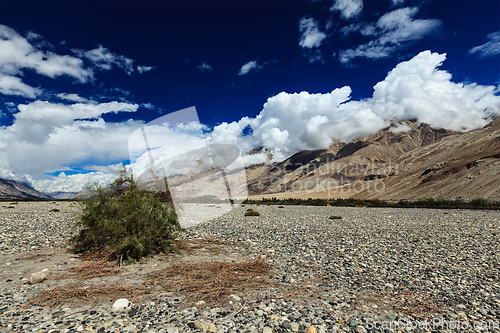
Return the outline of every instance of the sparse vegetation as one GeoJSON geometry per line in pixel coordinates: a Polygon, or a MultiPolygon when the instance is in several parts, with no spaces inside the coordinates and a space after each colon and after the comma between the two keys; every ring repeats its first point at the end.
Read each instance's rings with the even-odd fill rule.
{"type": "Polygon", "coordinates": [[[340,216],[333,215],[328,218],[330,219],[342,219],[342,217],[340,216]]]}
{"type": "Polygon", "coordinates": [[[252,210],[247,210],[244,215],[245,216],[260,216],[260,213],[256,211],[252,210]]]}
{"type": "Polygon", "coordinates": [[[265,205],[296,205],[319,206],[346,206],[350,207],[361,206],[371,207],[414,208],[431,208],[450,209],[454,208],[467,209],[500,209],[500,201],[495,201],[482,198],[476,198],[466,201],[461,198],[451,199],[438,199],[432,198],[424,199],[420,199],[412,201],[402,199],[398,201],[388,201],[377,199],[364,200],[351,198],[327,199],[302,199],[296,198],[280,199],[274,198],[264,198],[260,200],[245,200],[244,204],[265,205]]]}
{"type": "Polygon", "coordinates": [[[56,208],[49,210],[49,212],[60,212],[60,210],[56,208]]]}
{"type": "Polygon", "coordinates": [[[91,195],[87,198],[81,200],[83,211],[75,226],[81,228],[79,233],[70,240],[75,251],[89,254],[103,252],[112,252],[114,256],[109,256],[110,259],[121,258],[125,260],[136,260],[142,257],[162,252],[167,253],[179,250],[174,241],[182,230],[173,207],[169,192],[154,192],[142,190],[138,188],[132,175],[128,175],[123,170],[121,174],[109,187],[103,188],[97,184],[88,185],[85,189],[91,195]]]}

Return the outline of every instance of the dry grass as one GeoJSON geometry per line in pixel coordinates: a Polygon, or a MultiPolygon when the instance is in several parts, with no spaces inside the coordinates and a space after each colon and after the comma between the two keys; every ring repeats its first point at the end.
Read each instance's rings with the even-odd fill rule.
{"type": "Polygon", "coordinates": [[[37,299],[21,307],[24,308],[34,305],[55,307],[76,299],[90,300],[96,303],[98,302],[98,297],[106,295],[108,296],[113,295],[113,298],[122,297],[132,297],[135,295],[148,290],[146,287],[138,285],[134,286],[121,286],[114,284],[98,287],[99,286],[94,286],[86,288],[82,287],[77,284],[69,285],[53,288],[49,291],[41,292],[37,299]]]}
{"type": "MultiPolygon", "coordinates": [[[[213,303],[222,299],[231,293],[270,284],[267,278],[270,266],[262,260],[258,259],[250,261],[229,263],[213,261],[200,263],[186,264],[174,264],[161,271],[148,274],[149,280],[144,281],[140,284],[125,286],[114,284],[84,287],[78,284],[73,284],[54,288],[49,291],[41,292],[35,300],[23,306],[24,308],[32,305],[49,306],[54,307],[72,301],[79,300],[90,301],[95,304],[104,297],[116,299],[125,297],[129,299],[140,296],[145,293],[153,297],[165,290],[178,293],[186,293],[189,300],[203,300],[213,303]],[[154,289],[156,294],[150,295],[154,289]]],[[[76,268],[77,278],[86,279],[105,276],[119,272],[120,267],[102,257],[100,259],[88,262],[76,268]]]]}
{"type": "Polygon", "coordinates": [[[175,264],[162,271],[151,274],[151,279],[144,283],[157,284],[161,285],[163,289],[175,289],[179,292],[187,292],[191,298],[195,299],[215,302],[220,300],[231,293],[249,288],[256,288],[260,286],[269,284],[267,277],[270,267],[267,263],[257,258],[256,260],[232,263],[215,261],[193,264],[175,264]]]}

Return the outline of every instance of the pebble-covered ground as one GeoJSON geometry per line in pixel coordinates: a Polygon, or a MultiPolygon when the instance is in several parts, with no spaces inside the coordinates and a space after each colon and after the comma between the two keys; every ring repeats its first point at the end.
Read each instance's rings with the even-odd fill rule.
{"type": "MultiPolygon", "coordinates": [[[[252,206],[246,205],[214,220],[191,227],[183,237],[188,239],[209,238],[250,244],[248,258],[264,257],[273,267],[271,279],[282,288],[264,287],[256,293],[232,295],[229,302],[217,307],[208,307],[203,304],[187,308],[182,297],[162,295],[124,311],[96,310],[69,316],[66,309],[54,310],[40,308],[16,309],[35,286],[13,286],[0,291],[0,332],[176,332],[281,332],[333,333],[377,331],[381,330],[397,332],[396,323],[410,331],[453,331],[457,329],[500,332],[499,237],[500,211],[361,208],[289,206],[252,206]],[[244,217],[247,208],[260,212],[260,217],[244,217]],[[343,219],[328,219],[332,215],[338,215],[343,219]]],[[[76,208],[66,203],[21,203],[14,208],[0,207],[0,233],[2,254],[63,245],[76,208]],[[61,212],[47,212],[53,208],[59,208],[61,212]]],[[[9,269],[1,262],[0,269],[9,269]]]]}

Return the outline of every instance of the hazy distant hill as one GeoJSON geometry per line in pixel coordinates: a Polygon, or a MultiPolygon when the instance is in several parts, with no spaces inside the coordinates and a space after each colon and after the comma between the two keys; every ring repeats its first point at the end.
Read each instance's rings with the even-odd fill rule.
{"type": "Polygon", "coordinates": [[[47,195],[49,195],[51,198],[63,200],[66,199],[75,199],[78,195],[81,192],[64,192],[60,191],[58,192],[48,192],[47,195]]]}
{"type": "Polygon", "coordinates": [[[14,199],[18,199],[26,197],[35,198],[42,198],[49,199],[51,198],[47,195],[34,189],[27,184],[24,184],[11,180],[0,179],[0,198],[14,199]]]}

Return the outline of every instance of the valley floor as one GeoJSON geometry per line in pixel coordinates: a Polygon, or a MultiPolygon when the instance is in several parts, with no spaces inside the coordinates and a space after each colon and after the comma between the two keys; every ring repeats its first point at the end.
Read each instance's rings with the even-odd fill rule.
{"type": "MultiPolygon", "coordinates": [[[[500,283],[499,279],[500,211],[286,206],[250,206],[240,207],[218,218],[189,228],[182,238],[186,249],[184,255],[159,255],[132,265],[123,266],[117,274],[85,280],[78,277],[74,269],[83,263],[80,258],[68,252],[64,242],[70,234],[69,227],[78,209],[67,202],[22,203],[12,208],[0,207],[0,332],[69,332],[85,330],[99,332],[181,332],[208,331],[221,333],[230,331],[249,332],[304,332],[311,325],[319,332],[362,332],[386,328],[395,333],[397,326],[411,325],[413,331],[436,330],[440,324],[448,331],[482,325],[486,330],[500,332],[500,283]],[[234,286],[219,303],[201,302],[204,292],[193,293],[180,288],[186,281],[180,280],[166,288],[152,284],[150,291],[137,295],[117,292],[119,286],[143,286],[150,278],[175,264],[186,265],[223,260],[227,265],[261,257],[270,264],[272,269],[267,282],[260,276],[248,277],[244,284],[234,286]],[[24,306],[59,287],[73,285],[89,290],[114,285],[115,294],[93,294],[89,297],[66,299],[62,302],[42,302],[24,306]],[[51,273],[46,281],[36,285],[22,284],[21,279],[42,268],[50,269],[51,273]],[[118,297],[131,298],[133,308],[120,312],[112,312],[108,309],[118,297]],[[261,216],[245,218],[244,213],[249,207],[259,212],[261,216]],[[342,216],[336,220],[328,219],[332,215],[342,216]],[[60,212],[48,212],[56,207],[60,212]]],[[[212,283],[224,282],[219,275],[212,283]]],[[[243,272],[233,271],[235,275],[243,276],[243,272]]]]}

